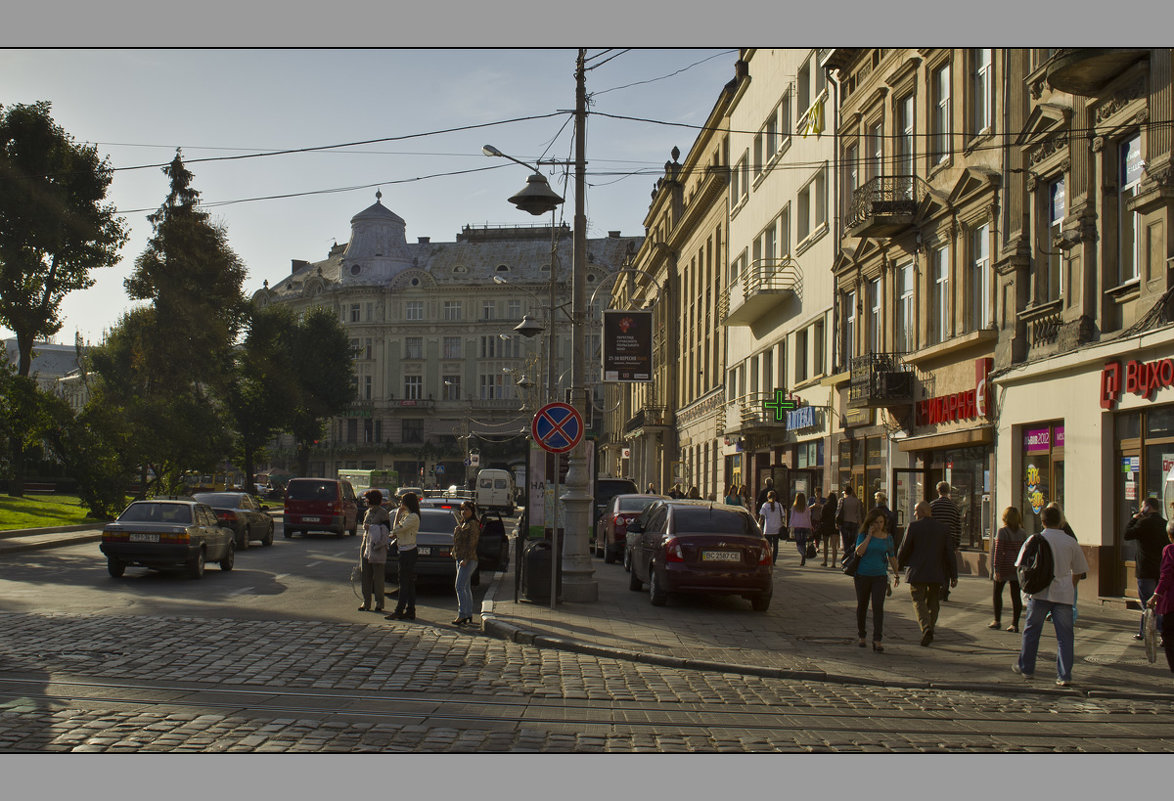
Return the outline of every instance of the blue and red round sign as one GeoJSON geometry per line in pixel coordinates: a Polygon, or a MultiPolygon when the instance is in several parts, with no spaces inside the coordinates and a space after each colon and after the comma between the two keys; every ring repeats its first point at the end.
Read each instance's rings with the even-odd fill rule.
{"type": "Polygon", "coordinates": [[[584,425],[581,415],[573,406],[560,402],[553,402],[539,409],[532,420],[531,433],[535,442],[547,452],[559,454],[572,450],[583,439],[584,425]]]}

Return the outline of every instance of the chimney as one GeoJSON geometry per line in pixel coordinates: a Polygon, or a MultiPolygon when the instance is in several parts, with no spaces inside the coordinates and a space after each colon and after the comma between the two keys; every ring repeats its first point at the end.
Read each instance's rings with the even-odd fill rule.
{"type": "Polygon", "coordinates": [[[418,243],[426,245],[430,243],[430,237],[422,236],[418,238],[418,243]]]}
{"type": "Polygon", "coordinates": [[[613,230],[608,232],[609,238],[619,238],[621,233],[619,230],[613,230]]]}

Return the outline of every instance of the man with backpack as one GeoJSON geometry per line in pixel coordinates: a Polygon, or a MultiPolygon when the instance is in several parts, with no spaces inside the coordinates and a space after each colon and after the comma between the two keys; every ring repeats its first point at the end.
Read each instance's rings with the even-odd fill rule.
{"type": "Polygon", "coordinates": [[[1066,687],[1071,684],[1074,654],[1073,610],[1076,584],[1088,570],[1087,562],[1078,543],[1060,528],[1062,517],[1058,507],[1045,507],[1042,517],[1045,529],[1028,538],[1020,550],[1016,563],[1021,589],[1026,599],[1026,624],[1023,630],[1020,653],[1011,670],[1029,679],[1033,677],[1041,633],[1046,616],[1050,614],[1057,639],[1057,686],[1066,687]]]}

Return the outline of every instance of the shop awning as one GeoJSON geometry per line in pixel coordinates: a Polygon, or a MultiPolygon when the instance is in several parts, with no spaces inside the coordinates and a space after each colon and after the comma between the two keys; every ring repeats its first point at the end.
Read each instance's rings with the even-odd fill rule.
{"type": "Polygon", "coordinates": [[[897,441],[898,449],[904,452],[988,444],[994,443],[994,434],[992,425],[981,427],[929,435],[910,437],[897,441]]]}

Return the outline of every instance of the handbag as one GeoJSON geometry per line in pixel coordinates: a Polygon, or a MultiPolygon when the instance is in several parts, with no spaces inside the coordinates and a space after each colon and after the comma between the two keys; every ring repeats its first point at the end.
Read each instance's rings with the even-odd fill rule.
{"type": "Polygon", "coordinates": [[[860,557],[853,548],[850,552],[842,568],[842,572],[846,575],[855,577],[860,561],[860,557]]]}
{"type": "Polygon", "coordinates": [[[806,545],[805,558],[811,559],[816,557],[817,553],[817,548],[813,539],[809,539],[806,545]]]}
{"type": "Polygon", "coordinates": [[[1156,626],[1156,615],[1154,609],[1147,606],[1143,614],[1143,623],[1144,641],[1146,656],[1148,660],[1151,664],[1156,662],[1157,658],[1157,642],[1158,638],[1156,626]]]}

